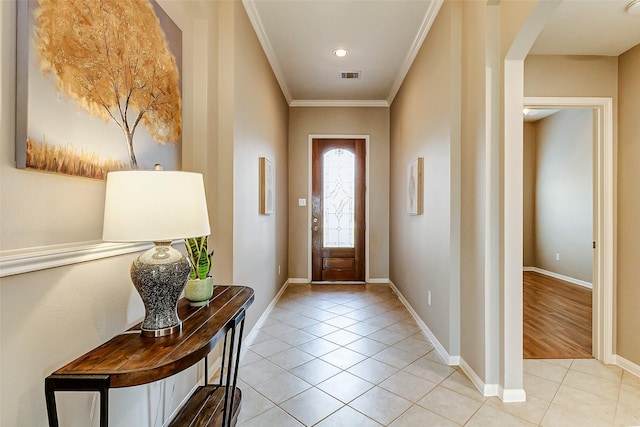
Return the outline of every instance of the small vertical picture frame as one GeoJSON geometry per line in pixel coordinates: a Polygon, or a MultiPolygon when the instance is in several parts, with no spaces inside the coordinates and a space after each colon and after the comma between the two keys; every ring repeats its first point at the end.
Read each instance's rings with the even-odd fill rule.
{"type": "Polygon", "coordinates": [[[406,203],[407,213],[410,215],[421,215],[423,211],[423,158],[420,157],[410,162],[407,166],[407,177],[406,190],[407,196],[406,203]]]}
{"type": "Polygon", "coordinates": [[[274,208],[275,204],[275,170],[271,161],[265,157],[259,157],[259,164],[260,186],[260,215],[267,215],[274,214],[275,210],[274,208]]]}

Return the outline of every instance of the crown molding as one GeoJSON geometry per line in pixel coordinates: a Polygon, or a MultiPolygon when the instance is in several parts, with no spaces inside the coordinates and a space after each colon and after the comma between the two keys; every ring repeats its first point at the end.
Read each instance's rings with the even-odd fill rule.
{"type": "Polygon", "coordinates": [[[371,107],[386,108],[390,106],[386,100],[294,100],[289,103],[289,107],[371,107]]]}
{"type": "Polygon", "coordinates": [[[427,35],[430,30],[441,7],[445,0],[435,0],[429,3],[429,8],[426,13],[419,30],[396,77],[393,83],[387,99],[387,104],[391,105],[401,86],[414,61],[427,35]]]}
{"type": "Polygon", "coordinates": [[[255,0],[241,0],[254,29],[265,54],[283,94],[288,104],[290,104],[292,100],[291,94],[286,82],[282,69],[269,40],[255,5],[255,0]]]}

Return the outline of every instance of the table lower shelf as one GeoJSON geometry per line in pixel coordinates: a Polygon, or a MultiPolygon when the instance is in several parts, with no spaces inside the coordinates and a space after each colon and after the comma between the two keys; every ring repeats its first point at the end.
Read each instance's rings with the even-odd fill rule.
{"type": "MultiPolygon", "coordinates": [[[[196,427],[223,426],[224,417],[225,393],[225,387],[215,385],[199,386],[169,425],[169,427],[196,427]]],[[[238,415],[240,410],[242,394],[240,389],[236,387],[235,389],[229,391],[229,401],[233,395],[233,405],[230,426],[236,426],[238,415]]]]}

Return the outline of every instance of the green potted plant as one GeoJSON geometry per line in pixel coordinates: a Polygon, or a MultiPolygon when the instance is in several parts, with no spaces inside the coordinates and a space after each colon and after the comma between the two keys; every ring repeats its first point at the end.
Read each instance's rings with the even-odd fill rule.
{"type": "Polygon", "coordinates": [[[202,306],[208,304],[213,294],[213,279],[210,275],[212,261],[213,251],[208,252],[208,236],[201,236],[203,237],[189,238],[184,239],[191,268],[189,279],[185,287],[185,296],[190,302],[190,306],[202,306]]]}

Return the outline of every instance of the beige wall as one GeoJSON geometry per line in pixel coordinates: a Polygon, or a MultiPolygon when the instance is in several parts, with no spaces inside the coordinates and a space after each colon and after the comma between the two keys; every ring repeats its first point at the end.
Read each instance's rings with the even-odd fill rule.
{"type": "Polygon", "coordinates": [[[400,290],[437,338],[449,355],[459,355],[459,239],[459,231],[460,91],[460,3],[445,2],[391,107],[391,201],[390,279],[400,290]],[[419,157],[424,158],[424,214],[412,217],[406,213],[406,168],[409,162],[419,157]],[[432,305],[427,304],[427,292],[432,293],[432,305]]]}
{"type": "Polygon", "coordinates": [[[287,258],[288,214],[287,205],[288,197],[287,184],[288,170],[287,153],[288,121],[288,107],[241,2],[231,2],[234,9],[233,21],[234,25],[234,75],[235,96],[233,140],[233,282],[250,286],[255,289],[255,301],[247,315],[247,327],[252,328],[288,278],[287,258]],[[272,162],[276,170],[275,187],[275,213],[271,215],[259,215],[259,157],[266,157],[272,162]]]}
{"type": "Polygon", "coordinates": [[[486,17],[486,5],[481,2],[462,2],[462,92],[461,145],[461,223],[460,238],[461,242],[460,287],[460,356],[483,380],[487,381],[486,356],[486,316],[484,279],[486,258],[485,227],[487,202],[486,129],[486,76],[487,40],[485,36],[487,26],[486,17]]]}
{"type": "Polygon", "coordinates": [[[555,56],[531,55],[525,59],[525,67],[524,96],[529,97],[595,96],[614,97],[614,113],[618,92],[617,74],[618,70],[618,61],[616,57],[589,56],[555,56]]]}
{"type": "Polygon", "coordinates": [[[524,127],[523,150],[523,220],[523,265],[526,267],[535,267],[535,242],[535,207],[536,187],[535,183],[536,175],[536,131],[537,127],[535,122],[525,122],[524,127]]]}
{"type": "Polygon", "coordinates": [[[636,333],[638,329],[637,311],[638,301],[635,283],[637,259],[636,243],[638,236],[635,232],[637,197],[635,172],[637,168],[633,160],[637,158],[636,147],[632,141],[637,137],[637,121],[634,115],[640,102],[637,87],[637,76],[640,69],[638,58],[639,47],[635,47],[619,57],[566,57],[530,56],[525,62],[525,96],[598,96],[611,97],[613,101],[613,136],[617,170],[616,205],[617,218],[615,242],[616,246],[615,299],[614,315],[617,317],[614,332],[614,353],[618,354],[635,364],[640,364],[640,336],[636,333]]]}
{"type": "MultiPolygon", "coordinates": [[[[248,313],[247,332],[287,277],[287,249],[285,245],[275,245],[274,240],[286,241],[287,108],[256,40],[240,2],[159,1],[183,32],[183,169],[204,172],[212,225],[212,246],[216,249],[213,274],[217,283],[240,280],[256,289],[256,301],[248,313]],[[277,215],[262,218],[257,216],[257,154],[271,156],[278,169],[278,188],[277,215]],[[251,72],[254,98],[245,89],[231,84],[231,93],[224,93],[236,74],[245,78],[251,72]],[[246,235],[238,232],[235,248],[231,241],[238,227],[246,227],[265,236],[250,246],[246,235]],[[234,170],[238,175],[243,171],[254,176],[234,183],[234,170]],[[231,123],[231,130],[223,129],[218,124],[231,123]],[[235,136],[233,131],[236,124],[243,128],[235,136]],[[225,55],[231,55],[232,63],[223,61],[225,55]],[[281,277],[277,275],[277,264],[282,266],[281,277]],[[254,261],[241,264],[240,259],[254,261]]],[[[0,382],[1,386],[0,426],[41,426],[47,424],[44,397],[44,378],[56,369],[137,322],[145,313],[140,299],[130,282],[128,270],[135,253],[1,278],[0,286],[0,382]]],[[[17,170],[14,166],[15,38],[15,1],[2,1],[0,5],[0,172],[0,258],[5,259],[8,249],[23,248],[28,255],[36,246],[101,239],[104,182],[17,170]]],[[[162,425],[196,383],[203,370],[198,366],[159,383],[110,391],[111,427],[162,425]]],[[[92,394],[58,394],[58,403],[61,425],[87,426],[96,424],[91,422],[92,394]]]]}
{"type": "Polygon", "coordinates": [[[535,204],[535,267],[583,281],[588,283],[592,283],[593,199],[593,175],[592,171],[594,139],[593,130],[593,112],[589,109],[564,109],[553,115],[536,122],[536,179],[535,204]],[[561,259],[556,260],[556,253],[561,259]]]}
{"type": "Polygon", "coordinates": [[[640,209],[640,193],[637,186],[640,181],[640,171],[638,167],[638,159],[640,159],[640,129],[637,111],[640,107],[640,83],[638,79],[640,72],[640,46],[637,46],[619,57],[619,123],[618,146],[618,210],[616,299],[617,303],[617,334],[616,349],[618,354],[640,366],[640,318],[638,314],[640,307],[640,286],[638,286],[638,261],[640,254],[638,243],[640,232],[638,225],[638,213],[640,209]]]}
{"type": "Polygon", "coordinates": [[[308,218],[310,206],[309,181],[309,135],[370,135],[369,158],[369,186],[368,190],[369,218],[368,228],[369,234],[369,279],[385,279],[389,277],[389,109],[374,107],[290,107],[289,137],[289,278],[309,279],[311,275],[308,269],[309,243],[309,225],[308,218]],[[298,207],[298,198],[307,198],[307,207],[298,207]]]}

